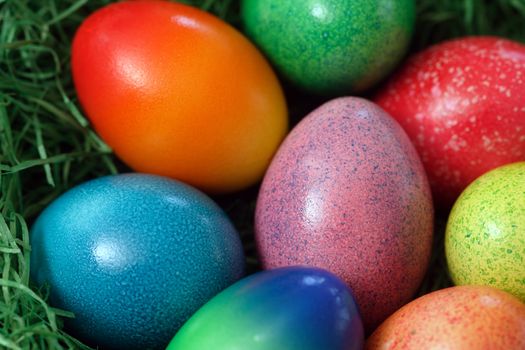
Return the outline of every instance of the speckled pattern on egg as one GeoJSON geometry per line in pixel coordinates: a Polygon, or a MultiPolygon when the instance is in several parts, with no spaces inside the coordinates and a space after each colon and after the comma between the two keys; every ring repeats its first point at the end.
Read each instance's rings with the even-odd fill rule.
{"type": "Polygon", "coordinates": [[[446,255],[450,273],[453,280],[456,284],[477,284],[490,285],[510,292],[525,302],[525,162],[519,162],[494,169],[473,182],[462,194],[453,208],[448,221],[445,240],[446,255]]]}
{"type": "Polygon", "coordinates": [[[370,331],[386,317],[410,299],[418,286],[425,272],[430,255],[433,229],[433,209],[429,186],[420,161],[414,148],[400,126],[375,104],[360,98],[346,97],[329,101],[304,118],[287,137],[274,158],[262,184],[256,208],[256,240],[263,265],[267,268],[294,265],[305,265],[321,267],[333,272],[347,282],[355,293],[366,328],[370,331]]]}
{"type": "Polygon", "coordinates": [[[271,0],[243,0],[242,5],[242,15],[246,32],[259,46],[284,76],[299,86],[311,92],[326,94],[339,94],[365,90],[387,75],[397,64],[405,54],[412,36],[415,17],[414,0],[375,0],[309,0],[293,1],[271,0]]]}
{"type": "Polygon", "coordinates": [[[444,208],[449,209],[460,194],[473,180],[490,170],[504,164],[525,160],[525,45],[502,38],[492,37],[466,37],[437,44],[410,58],[374,100],[400,123],[416,146],[424,164],[436,199],[444,208]]]}
{"type": "Polygon", "coordinates": [[[151,349],[164,348],[179,327],[202,305],[220,291],[243,276],[244,260],[241,243],[236,231],[223,211],[204,194],[180,182],[156,176],[139,174],[125,174],[105,177],[84,183],[66,192],[43,211],[31,231],[31,267],[32,279],[40,285],[46,282],[50,284],[52,305],[74,312],[76,318],[66,323],[69,329],[89,344],[106,349],[151,349]]]}
{"type": "Polygon", "coordinates": [[[440,349],[471,350],[475,349],[486,350],[511,350],[525,349],[525,305],[511,295],[492,287],[480,286],[461,286],[443,289],[423,296],[406,305],[385,321],[366,342],[365,350],[407,350],[440,349]]]}

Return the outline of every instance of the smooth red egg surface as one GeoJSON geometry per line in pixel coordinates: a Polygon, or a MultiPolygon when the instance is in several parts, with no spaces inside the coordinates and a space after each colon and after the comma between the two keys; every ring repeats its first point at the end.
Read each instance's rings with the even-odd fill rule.
{"type": "Polygon", "coordinates": [[[469,349],[492,350],[525,349],[525,305],[512,295],[492,287],[480,286],[458,286],[437,291],[421,297],[404,306],[385,321],[371,336],[367,341],[365,349],[370,350],[381,349],[385,350],[404,349],[402,350],[441,349],[471,350],[469,349]]]}
{"type": "Polygon", "coordinates": [[[94,128],[124,162],[137,171],[173,177],[211,192],[229,192],[249,186],[260,179],[287,129],[287,113],[283,93],[276,77],[266,60],[248,40],[225,22],[205,12],[185,5],[163,1],[134,1],[114,3],[97,11],[87,18],[76,33],[72,47],[72,72],[79,99],[94,128]]]}
{"type": "Polygon", "coordinates": [[[376,97],[375,101],[395,118],[403,127],[415,145],[425,166],[437,202],[443,207],[450,207],[461,192],[469,183],[486,172],[501,165],[525,159],[525,45],[495,37],[466,37],[435,45],[412,57],[376,97]]]}

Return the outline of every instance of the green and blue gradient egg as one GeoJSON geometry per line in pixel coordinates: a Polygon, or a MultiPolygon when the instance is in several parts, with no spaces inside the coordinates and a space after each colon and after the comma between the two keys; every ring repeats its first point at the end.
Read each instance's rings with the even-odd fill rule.
{"type": "Polygon", "coordinates": [[[407,51],[413,32],[415,17],[415,0],[306,0],[294,1],[272,0],[243,0],[241,10],[245,31],[287,79],[309,92],[326,95],[339,95],[366,90],[388,75],[400,61],[407,51]]]}
{"type": "Polygon", "coordinates": [[[446,257],[451,277],[455,284],[462,285],[488,285],[507,291],[525,302],[525,162],[519,162],[500,167],[486,173],[469,185],[460,196],[454,206],[448,220],[445,241],[446,257]]]}
{"type": "Polygon", "coordinates": [[[167,350],[202,350],[206,349],[221,350],[243,349],[250,350],[347,350],[362,349],[364,334],[363,327],[354,298],[349,288],[334,275],[322,269],[302,267],[287,267],[257,273],[243,279],[220,293],[196,312],[174,337],[167,350]]]}
{"type": "Polygon", "coordinates": [[[50,297],[52,305],[74,312],[75,318],[67,321],[68,330],[90,345],[104,349],[153,349],[165,347],[177,329],[199,308],[216,294],[242,277],[244,270],[244,259],[241,242],[236,231],[223,211],[209,198],[194,188],[177,181],[157,176],[138,174],[125,174],[105,177],[84,183],[66,192],[47,207],[38,218],[31,231],[31,271],[33,281],[40,285],[46,283],[50,284],[50,297]]]}

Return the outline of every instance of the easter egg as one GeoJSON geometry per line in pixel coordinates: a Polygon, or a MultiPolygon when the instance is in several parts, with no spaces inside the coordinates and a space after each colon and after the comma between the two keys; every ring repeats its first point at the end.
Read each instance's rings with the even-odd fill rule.
{"type": "Polygon", "coordinates": [[[480,349],[501,350],[525,348],[525,305],[510,294],[491,287],[483,286],[458,286],[436,291],[421,297],[404,306],[385,321],[371,336],[366,343],[365,349],[370,350],[391,350],[450,349],[463,350],[480,349]]]}
{"type": "Polygon", "coordinates": [[[241,34],[228,24],[210,14],[184,4],[158,1],[129,1],[113,3],[93,13],[81,25],[75,35],[72,46],[72,73],[79,100],[94,128],[120,159],[136,171],[175,178],[209,192],[224,193],[242,189],[259,181],[287,130],[287,111],[283,93],[275,74],[260,52],[241,34]]]}
{"type": "Polygon", "coordinates": [[[344,283],[332,274],[320,269],[303,267],[288,267],[256,273],[241,280],[217,295],[196,312],[174,337],[166,350],[202,350],[206,349],[223,350],[241,349],[252,350],[317,350],[321,349],[340,350],[362,350],[364,336],[363,327],[352,293],[344,283]]]}
{"type": "Polygon", "coordinates": [[[243,0],[241,4],[241,14],[246,32],[265,53],[276,67],[287,79],[309,92],[326,95],[344,94],[365,90],[384,78],[399,62],[407,50],[413,31],[415,16],[415,7],[414,0],[374,0],[319,0],[297,1],[267,0],[243,0]]]}
{"type": "Polygon", "coordinates": [[[256,241],[263,266],[267,268],[295,265],[317,266],[333,272],[350,286],[355,294],[366,330],[370,331],[389,315],[411,299],[422,279],[427,267],[431,251],[433,231],[433,210],[430,189],[422,165],[412,144],[400,126],[378,106],[362,98],[346,97],[329,101],[309,114],[294,128],[276,154],[263,181],[257,201],[255,220],[256,241]]]}
{"type": "Polygon", "coordinates": [[[525,45],[497,37],[466,37],[435,45],[412,57],[377,95],[374,100],[397,120],[403,127],[415,145],[424,163],[435,198],[441,208],[448,210],[463,190],[475,179],[491,169],[509,163],[525,160],[525,45]]]}
{"type": "Polygon", "coordinates": [[[38,218],[31,231],[31,278],[39,285],[50,284],[50,300],[52,305],[73,312],[76,316],[66,324],[70,331],[88,344],[106,349],[152,349],[165,347],[177,329],[201,306],[216,294],[242,277],[244,269],[244,259],[241,243],[236,231],[223,211],[210,198],[193,188],[177,181],[157,176],[140,174],[126,174],[104,177],[84,183],[69,190],[49,205],[38,218]]]}
{"type": "Polygon", "coordinates": [[[483,175],[468,186],[456,202],[448,219],[445,238],[445,245],[446,257],[451,277],[455,284],[477,284],[494,286],[513,294],[525,302],[525,266],[524,262],[525,246],[525,162],[519,162],[497,168],[483,175]]]}

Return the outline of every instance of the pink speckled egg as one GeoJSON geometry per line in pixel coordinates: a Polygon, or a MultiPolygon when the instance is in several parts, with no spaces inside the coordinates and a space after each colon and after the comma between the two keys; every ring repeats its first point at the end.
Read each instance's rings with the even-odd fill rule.
{"type": "Polygon", "coordinates": [[[445,210],[449,209],[460,194],[472,181],[490,170],[502,165],[525,160],[525,44],[497,37],[474,37],[460,38],[436,44],[413,56],[406,63],[379,93],[374,100],[400,123],[416,146],[426,169],[437,204],[445,210]]]}
{"type": "Polygon", "coordinates": [[[525,349],[525,305],[512,295],[492,287],[480,286],[459,286],[440,290],[421,297],[406,305],[391,316],[376,330],[368,340],[366,346],[366,350],[398,350],[445,349],[466,350],[476,349],[483,350],[511,350],[525,349]]]}
{"type": "Polygon", "coordinates": [[[369,332],[389,315],[410,300],[419,285],[428,265],[433,233],[433,209],[430,188],[421,162],[407,135],[394,119],[372,102],[357,97],[345,97],[329,101],[305,117],[289,134],[275,156],[261,186],[256,209],[256,239],[262,264],[266,268],[294,265],[304,265],[325,268],[341,278],[354,290],[366,328],[369,332]]]}

